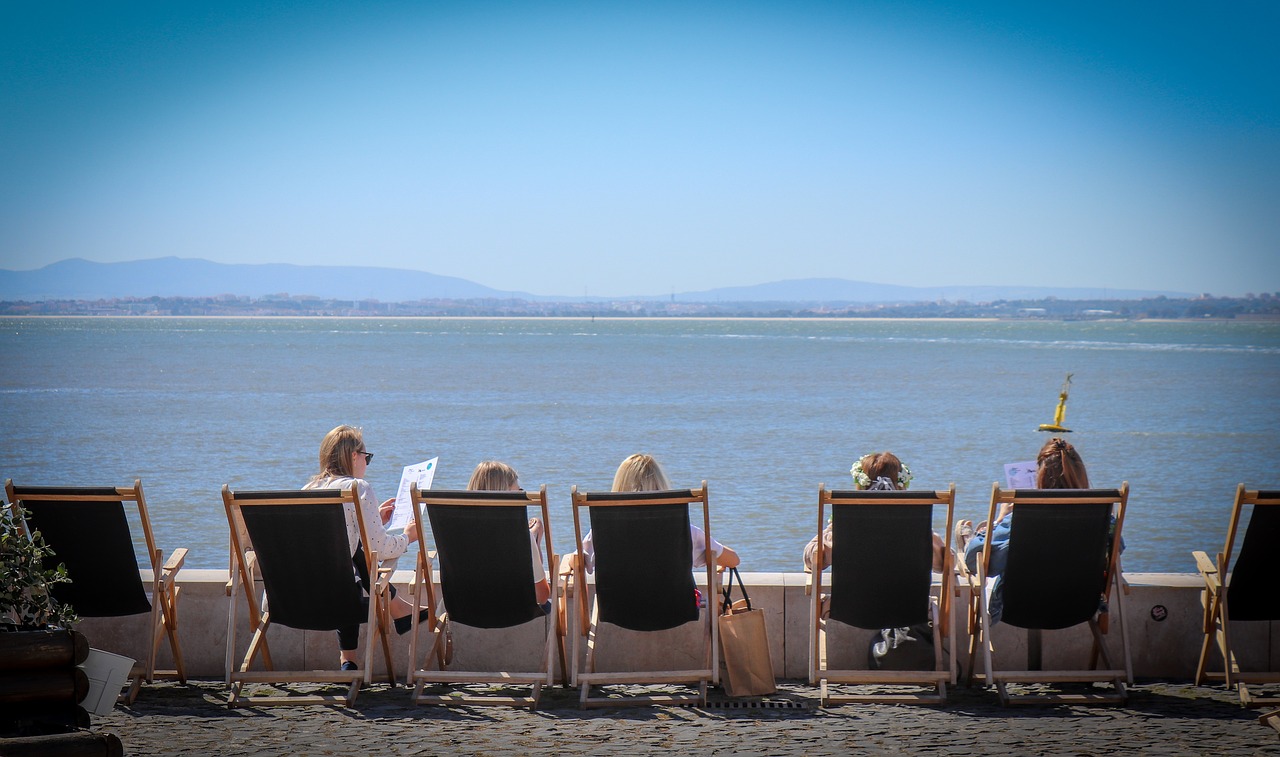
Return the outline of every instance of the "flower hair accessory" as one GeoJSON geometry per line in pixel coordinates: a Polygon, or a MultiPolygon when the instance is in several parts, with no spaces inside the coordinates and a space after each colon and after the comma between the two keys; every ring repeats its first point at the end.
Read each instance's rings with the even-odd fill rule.
{"type": "MultiPolygon", "coordinates": [[[[863,490],[870,489],[873,483],[868,474],[863,470],[862,463],[863,458],[859,457],[853,464],[850,470],[853,480],[857,488],[863,490]]],[[[909,469],[905,464],[901,464],[896,483],[900,489],[908,489],[913,476],[909,469]]]]}

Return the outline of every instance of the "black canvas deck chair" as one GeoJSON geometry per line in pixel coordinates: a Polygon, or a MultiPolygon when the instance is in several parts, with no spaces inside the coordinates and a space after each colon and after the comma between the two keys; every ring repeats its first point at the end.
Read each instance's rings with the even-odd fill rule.
{"type": "Polygon", "coordinates": [[[543,611],[535,596],[527,507],[536,506],[543,524],[544,566],[551,588],[551,607],[557,606],[557,582],[553,578],[557,556],[553,555],[545,485],[536,492],[514,491],[420,491],[413,483],[411,495],[418,523],[429,524],[435,551],[420,550],[414,580],[414,596],[429,609],[426,622],[430,643],[425,666],[418,667],[419,614],[415,611],[410,647],[411,671],[407,683],[414,685],[412,699],[417,704],[537,706],[543,686],[554,683],[553,646],[564,678],[564,645],[553,616],[543,611]],[[481,629],[511,629],[533,621],[542,621],[545,633],[536,670],[451,670],[451,622],[481,629]],[[461,690],[437,694],[425,693],[428,684],[486,684],[507,687],[531,687],[527,695],[468,694],[461,690]],[[431,556],[438,558],[443,611],[434,595],[431,556]]]}
{"type": "Polygon", "coordinates": [[[809,684],[819,686],[822,706],[853,702],[908,702],[945,704],[947,683],[955,680],[954,661],[944,662],[943,637],[949,639],[948,654],[955,648],[954,627],[950,621],[953,578],[950,543],[954,504],[954,485],[944,491],[828,491],[823,484],[819,489],[817,550],[814,556],[814,567],[824,565],[826,548],[821,535],[825,527],[826,507],[830,507],[832,529],[831,574],[826,617],[823,608],[823,570],[813,570],[810,591],[809,684]],[[831,669],[828,664],[827,624],[831,620],[868,630],[932,626],[933,664],[928,669],[910,670],[866,669],[831,669]],[[933,519],[937,507],[945,509],[945,546],[940,595],[932,597],[933,519]],[[832,693],[831,684],[879,685],[881,690],[861,693],[832,693]],[[931,687],[932,691],[902,693],[897,686],[931,687]]]}
{"type": "Polygon", "coordinates": [[[1069,703],[1074,704],[1123,704],[1133,680],[1129,643],[1123,613],[1118,564],[1122,529],[1128,495],[1127,481],[1118,489],[1056,490],[1027,489],[1005,490],[994,484],[987,520],[992,525],[1002,504],[1013,504],[1006,567],[1002,576],[1003,612],[1001,623],[1028,631],[1028,669],[994,669],[989,594],[995,579],[990,577],[991,543],[984,544],[978,574],[972,577],[971,590],[978,600],[970,608],[978,614],[970,621],[974,645],[981,645],[986,683],[996,685],[1003,704],[1069,703]],[[1086,623],[1093,639],[1087,668],[1041,670],[1041,632],[1070,628],[1086,623]],[[1111,683],[1110,690],[1013,694],[1008,684],[1055,683],[1090,684],[1111,683]],[[1104,642],[1113,611],[1120,630],[1123,666],[1114,665],[1104,642]],[[1104,667],[1096,666],[1100,656],[1104,667]]]}
{"type": "MultiPolygon", "coordinates": [[[[699,608],[693,571],[689,505],[701,509],[701,526],[711,544],[707,489],[705,480],[699,489],[618,493],[579,492],[575,485],[571,493],[577,551],[582,556],[584,511],[589,511],[589,526],[594,547],[594,592],[589,591],[587,568],[581,559],[574,559],[567,589],[577,601],[577,619],[570,658],[573,684],[579,686],[581,707],[640,705],[705,705],[708,684],[718,683],[718,635],[713,613],[699,608]],[[596,665],[601,623],[639,632],[665,631],[693,622],[699,622],[699,647],[686,657],[698,661],[696,668],[597,672],[596,665]],[[656,694],[625,696],[591,696],[594,686],[696,685],[697,694],[656,694]],[[578,670],[582,642],[586,644],[584,669],[578,670]]],[[[713,553],[709,545],[701,588],[703,599],[718,596],[713,553]]]]}
{"type": "Polygon", "coordinates": [[[232,575],[229,591],[226,672],[230,706],[314,704],[353,704],[362,684],[372,683],[373,646],[381,644],[389,682],[395,684],[387,631],[389,620],[387,609],[389,574],[378,570],[377,552],[365,552],[365,567],[373,581],[367,600],[356,578],[346,530],[344,507],[354,508],[362,545],[369,543],[356,488],[265,491],[233,491],[226,485],[221,489],[230,528],[232,575]],[[266,633],[273,623],[304,631],[332,631],[364,623],[369,628],[361,670],[278,670],[273,663],[266,633]],[[245,695],[244,684],[335,683],[349,686],[345,695],[245,695]],[[248,625],[253,634],[240,666],[235,669],[238,592],[242,590],[248,606],[248,625]],[[250,670],[260,658],[264,670],[250,670]]]}
{"type": "Polygon", "coordinates": [[[156,677],[186,680],[179,638],[177,605],[180,593],[176,577],[185,560],[187,548],[176,549],[166,561],[156,546],[140,479],[130,487],[89,487],[17,486],[7,479],[6,490],[11,509],[20,506],[28,512],[26,527],[39,531],[54,553],[54,564],[65,563],[71,582],[56,584],[52,592],[57,600],[69,604],[81,618],[114,617],[150,614],[150,642],[145,659],[139,660],[130,673],[131,687],[119,698],[126,703],[134,702],[144,678],[150,684],[156,677]],[[124,503],[135,505],[147,552],[145,562],[138,559],[124,503]],[[174,664],[173,670],[155,670],[157,653],[163,640],[168,642],[174,664]],[[152,572],[147,583],[143,581],[138,564],[142,563],[152,572]]]}
{"type": "Polygon", "coordinates": [[[1221,679],[1229,687],[1236,684],[1242,705],[1255,706],[1280,702],[1280,696],[1259,696],[1249,690],[1249,684],[1280,684],[1280,670],[1262,671],[1241,671],[1232,642],[1231,624],[1238,621],[1280,621],[1280,571],[1276,566],[1276,555],[1280,548],[1280,491],[1247,490],[1241,483],[1236,492],[1224,548],[1213,562],[1204,551],[1192,552],[1206,584],[1201,598],[1204,606],[1204,638],[1196,675],[1197,686],[1207,679],[1221,679]],[[1238,554],[1233,555],[1237,535],[1246,506],[1253,506],[1238,554]],[[1223,660],[1221,673],[1208,671],[1214,641],[1223,660]]]}

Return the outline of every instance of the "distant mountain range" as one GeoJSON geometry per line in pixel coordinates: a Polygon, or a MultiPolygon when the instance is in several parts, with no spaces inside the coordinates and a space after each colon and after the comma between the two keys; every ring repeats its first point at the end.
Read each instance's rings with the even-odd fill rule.
{"type": "MultiPolygon", "coordinates": [[[[0,301],[87,300],[139,297],[208,297],[227,295],[258,298],[276,294],[346,300],[378,300],[386,303],[441,299],[517,299],[548,302],[582,300],[578,297],[537,295],[524,292],[498,290],[460,278],[402,269],[343,266],[302,266],[287,264],[222,264],[200,259],[164,258],[115,263],[97,263],[81,259],[68,259],[31,271],[0,270],[0,301]]],[[[592,299],[649,301],[676,300],[682,302],[897,303],[948,301],[990,302],[995,300],[1080,299],[1134,300],[1159,296],[1182,298],[1193,296],[1183,292],[1085,288],[994,286],[908,287],[827,278],[794,280],[662,295],[641,295],[592,299]]]]}
{"type": "Polygon", "coordinates": [[[104,299],[130,297],[203,297],[223,295],[258,297],[274,294],[307,295],[328,299],[376,299],[388,302],[413,301],[424,299],[531,298],[525,293],[500,291],[459,278],[435,275],[426,272],[372,267],[324,266],[302,266],[286,264],[223,264],[200,259],[164,258],[114,263],[98,263],[80,259],[68,259],[31,271],[0,270],[0,300],[104,299]]]}

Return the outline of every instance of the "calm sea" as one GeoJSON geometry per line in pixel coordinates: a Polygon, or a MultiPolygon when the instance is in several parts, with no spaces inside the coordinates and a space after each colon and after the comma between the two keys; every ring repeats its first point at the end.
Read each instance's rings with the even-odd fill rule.
{"type": "Polygon", "coordinates": [[[5,423],[1,475],[26,484],[123,484],[142,478],[161,548],[190,547],[189,567],[221,568],[227,565],[227,529],[219,488],[299,488],[316,468],[318,444],[325,432],[341,422],[361,425],[375,458],[368,475],[380,498],[393,497],[402,466],[440,456],[435,488],[463,488],[475,463],[496,458],[516,466],[526,487],[549,486],[554,544],[563,553],[573,544],[569,488],[607,489],[618,462],[633,451],[654,454],[678,487],[709,481],[715,536],[738,549],[748,570],[795,571],[815,525],[819,483],[845,488],[851,461],[868,451],[892,449],[913,469],[916,489],[957,485],[958,515],[979,520],[1005,463],[1032,459],[1045,438],[1035,427],[1050,420],[1065,373],[1075,373],[1065,422],[1096,486],[1132,485],[1125,566],[1128,571],[1193,572],[1192,549],[1221,550],[1235,484],[1280,488],[1280,323],[814,321],[810,320],[173,319],[0,319],[0,349],[9,359],[0,377],[0,407],[5,423]]]}

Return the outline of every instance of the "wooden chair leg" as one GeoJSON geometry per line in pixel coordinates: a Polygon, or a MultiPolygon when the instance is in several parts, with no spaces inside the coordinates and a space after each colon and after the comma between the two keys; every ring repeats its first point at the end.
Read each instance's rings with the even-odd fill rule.
{"type": "Polygon", "coordinates": [[[1230,638],[1229,619],[1225,609],[1225,603],[1223,603],[1223,609],[1219,620],[1218,639],[1223,658],[1225,683],[1229,690],[1235,682],[1235,677],[1239,672],[1230,638]]]}
{"type": "Polygon", "coordinates": [[[389,610],[390,595],[386,594],[380,604],[379,631],[378,635],[381,643],[389,683],[393,689],[396,685],[392,655],[390,645],[389,634],[392,628],[389,610]]]}
{"type": "Polygon", "coordinates": [[[264,615],[260,621],[259,626],[255,630],[241,665],[241,672],[248,672],[254,660],[260,652],[266,653],[267,644],[265,634],[270,622],[268,618],[264,615]]]}
{"type": "Polygon", "coordinates": [[[1202,646],[1194,680],[1196,686],[1204,685],[1209,662],[1210,650],[1216,634],[1216,629],[1206,632],[1204,635],[1202,646]]]}
{"type": "Polygon", "coordinates": [[[557,633],[556,636],[557,652],[561,679],[561,683],[564,687],[570,685],[569,675],[567,665],[565,640],[563,636],[557,633]]]}

